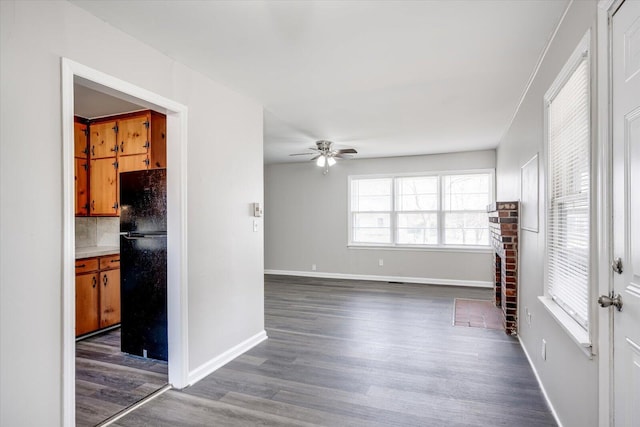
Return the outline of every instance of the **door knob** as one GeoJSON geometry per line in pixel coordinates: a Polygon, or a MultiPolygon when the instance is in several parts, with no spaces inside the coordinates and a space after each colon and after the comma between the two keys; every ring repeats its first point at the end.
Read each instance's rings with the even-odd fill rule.
{"type": "Polygon", "coordinates": [[[622,311],[622,305],[621,296],[613,293],[613,290],[609,296],[603,295],[598,298],[598,302],[601,307],[606,308],[612,305],[616,307],[618,311],[622,311]]]}

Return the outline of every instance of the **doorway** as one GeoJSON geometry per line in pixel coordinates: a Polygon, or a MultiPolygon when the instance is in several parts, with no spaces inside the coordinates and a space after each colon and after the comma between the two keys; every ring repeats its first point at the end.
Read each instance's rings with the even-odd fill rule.
{"type": "MultiPolygon", "coordinates": [[[[155,291],[142,301],[134,300],[135,296],[121,290],[126,281],[124,271],[139,271],[146,266],[132,258],[136,252],[123,254],[120,233],[122,229],[121,218],[131,206],[123,207],[123,200],[133,188],[123,185],[123,172],[140,171],[165,174],[166,168],[166,132],[164,115],[75,82],[74,87],[74,157],[76,177],[75,206],[76,282],[76,427],[97,425],[164,388],[168,384],[166,348],[166,294],[155,291]],[[144,320],[150,317],[160,319],[158,326],[162,355],[150,355],[148,359],[131,347],[131,339],[146,339],[144,320]],[[162,304],[151,307],[149,296],[162,304]],[[140,308],[147,308],[147,316],[139,316],[140,308]]],[[[161,283],[166,284],[166,261],[143,276],[156,286],[161,283]]],[[[154,218],[160,224],[166,224],[166,211],[160,219],[157,212],[154,218]]],[[[134,289],[144,288],[138,279],[134,289]]],[[[162,258],[166,260],[166,247],[163,247],[162,258]]]]}
{"type": "Polygon", "coordinates": [[[171,172],[167,177],[167,270],[168,382],[173,388],[184,388],[187,384],[187,292],[186,267],[187,263],[186,218],[186,133],[187,107],[136,86],[63,57],[62,62],[62,102],[63,160],[63,323],[63,426],[75,426],[75,361],[76,357],[75,326],[75,250],[74,131],[74,83],[110,96],[166,115],[167,125],[167,167],[171,172]]]}

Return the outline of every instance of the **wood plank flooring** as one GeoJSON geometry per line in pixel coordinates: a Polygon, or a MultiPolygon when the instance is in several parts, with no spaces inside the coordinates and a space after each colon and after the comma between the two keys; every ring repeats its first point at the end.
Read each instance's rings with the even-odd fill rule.
{"type": "Polygon", "coordinates": [[[89,426],[94,426],[99,423],[152,393],[167,384],[168,378],[166,362],[130,356],[120,352],[120,328],[85,339],[76,343],[76,426],[80,427],[89,426]]]}
{"type": "Polygon", "coordinates": [[[277,276],[265,276],[265,308],[267,340],[191,387],[181,391],[171,390],[116,422],[117,426],[414,426],[556,426],[518,341],[497,330],[452,326],[453,298],[490,299],[492,291],[483,289],[277,276]]]}

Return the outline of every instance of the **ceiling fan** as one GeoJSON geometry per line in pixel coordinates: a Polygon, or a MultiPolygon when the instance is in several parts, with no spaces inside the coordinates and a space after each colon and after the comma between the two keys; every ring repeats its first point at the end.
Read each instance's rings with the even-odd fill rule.
{"type": "Polygon", "coordinates": [[[313,151],[311,152],[290,154],[290,156],[310,155],[314,154],[316,155],[308,160],[312,161],[316,161],[317,166],[324,167],[323,174],[327,174],[330,166],[332,166],[336,163],[336,159],[349,159],[353,157],[349,154],[357,154],[356,150],[352,148],[342,149],[333,149],[332,146],[333,142],[326,140],[315,141],[316,147],[312,148],[308,148],[313,151]]]}

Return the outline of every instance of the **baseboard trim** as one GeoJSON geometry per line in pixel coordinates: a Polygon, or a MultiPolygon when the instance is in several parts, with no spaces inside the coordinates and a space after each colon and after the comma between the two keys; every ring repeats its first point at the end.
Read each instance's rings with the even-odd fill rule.
{"type": "Polygon", "coordinates": [[[475,287],[488,288],[493,288],[494,282],[484,281],[460,280],[416,277],[392,276],[367,275],[338,273],[310,271],[293,271],[265,269],[264,274],[310,277],[327,278],[354,280],[361,280],[410,283],[453,286],[475,287]]]}
{"type": "Polygon", "coordinates": [[[189,373],[188,378],[188,384],[191,386],[237,357],[241,355],[268,338],[266,332],[264,330],[251,337],[201,365],[189,373]]]}
{"type": "Polygon", "coordinates": [[[518,335],[518,340],[523,351],[531,367],[535,377],[541,389],[546,402],[556,422],[559,427],[564,427],[551,401],[550,400],[545,388],[535,367],[529,354],[520,337],[518,335]]]}

